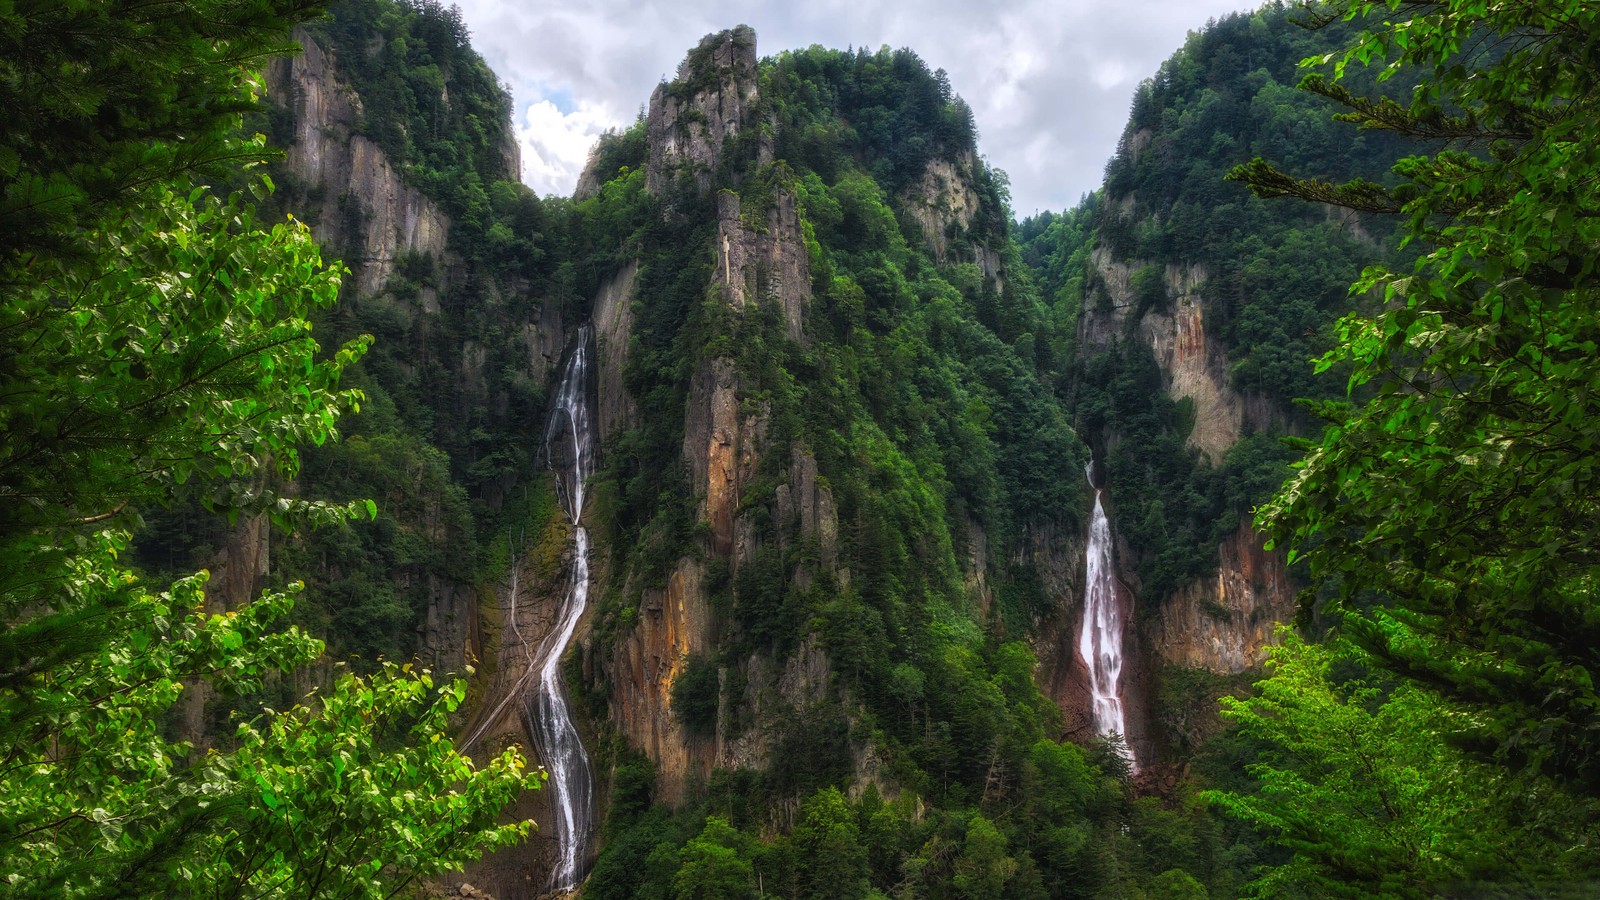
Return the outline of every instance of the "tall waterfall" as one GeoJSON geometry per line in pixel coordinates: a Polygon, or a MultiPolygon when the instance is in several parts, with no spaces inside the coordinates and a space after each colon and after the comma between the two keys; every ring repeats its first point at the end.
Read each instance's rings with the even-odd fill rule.
{"type": "MultiPolygon", "coordinates": [[[[1079,652],[1087,667],[1090,679],[1093,724],[1097,734],[1115,733],[1126,739],[1126,726],[1120,684],[1123,656],[1123,621],[1115,582],[1110,525],[1102,504],[1102,491],[1093,485],[1092,462],[1085,468],[1091,487],[1095,487],[1095,498],[1086,553],[1084,620],[1079,637],[1079,652]]],[[[1129,762],[1138,768],[1129,745],[1127,751],[1129,762]]]]}
{"type": "Polygon", "coordinates": [[[590,404],[592,326],[586,324],[579,329],[576,345],[565,368],[545,434],[545,454],[556,475],[558,498],[574,529],[574,559],[568,589],[553,629],[538,646],[533,664],[539,681],[534,697],[523,699],[523,713],[541,759],[549,772],[548,790],[552,792],[558,855],[549,881],[552,891],[572,890],[581,880],[588,856],[594,817],[594,788],[591,764],[572,721],[561,672],[561,660],[586,607],[590,585],[587,530],[581,523],[587,480],[594,467],[596,438],[590,404]]]}

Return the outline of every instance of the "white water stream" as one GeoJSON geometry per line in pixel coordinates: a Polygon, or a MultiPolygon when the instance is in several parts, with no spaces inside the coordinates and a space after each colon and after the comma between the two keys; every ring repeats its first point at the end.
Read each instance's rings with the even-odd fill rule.
{"type": "Polygon", "coordinates": [[[545,435],[545,453],[556,475],[558,498],[574,529],[574,550],[570,584],[553,629],[539,645],[532,666],[539,676],[535,695],[523,701],[522,711],[539,755],[549,773],[548,789],[552,794],[558,852],[549,887],[558,892],[571,890],[581,881],[588,858],[593,822],[593,776],[590,762],[572,720],[561,673],[561,660],[586,607],[589,588],[589,543],[586,529],[581,523],[587,480],[594,468],[596,442],[589,398],[592,327],[586,324],[579,329],[577,343],[564,370],[545,435]]]}
{"type": "Polygon", "coordinates": [[[565,367],[544,436],[544,454],[555,473],[558,501],[574,527],[573,561],[569,584],[553,628],[533,649],[524,637],[518,615],[519,595],[518,566],[511,566],[507,625],[524,653],[528,668],[462,746],[464,750],[475,744],[499,718],[510,702],[517,701],[526,728],[549,775],[546,789],[551,792],[557,855],[547,886],[551,892],[562,895],[576,888],[585,874],[594,820],[594,790],[591,764],[572,721],[560,663],[587,605],[590,584],[588,532],[581,522],[587,479],[594,469],[596,438],[589,404],[591,325],[579,328],[577,343],[565,367]],[[530,696],[529,683],[536,685],[530,696]]]}
{"type": "MultiPolygon", "coordinates": [[[[1126,725],[1120,683],[1123,660],[1123,618],[1116,588],[1110,525],[1102,504],[1102,491],[1096,487],[1086,555],[1084,619],[1080,632],[1078,650],[1089,672],[1092,701],[1092,720],[1097,734],[1105,735],[1114,733],[1126,739],[1126,725]]],[[[1125,744],[1128,760],[1136,771],[1138,765],[1131,748],[1125,744]]],[[[1086,469],[1086,475],[1094,488],[1091,463],[1086,469]]]]}

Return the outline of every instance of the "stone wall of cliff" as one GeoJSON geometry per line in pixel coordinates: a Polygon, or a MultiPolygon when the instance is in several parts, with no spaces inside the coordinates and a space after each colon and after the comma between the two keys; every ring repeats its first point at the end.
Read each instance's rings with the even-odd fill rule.
{"type": "MultiPolygon", "coordinates": [[[[1141,303],[1134,285],[1134,272],[1151,261],[1120,258],[1103,245],[1090,254],[1093,289],[1085,300],[1079,324],[1080,352],[1085,356],[1108,351],[1116,341],[1126,341],[1151,355],[1161,373],[1162,389],[1170,399],[1189,404],[1191,423],[1186,442],[1210,465],[1219,465],[1244,434],[1283,426],[1284,411],[1265,397],[1238,389],[1231,381],[1227,347],[1208,334],[1203,289],[1210,274],[1203,265],[1167,263],[1159,267],[1164,304],[1141,303]]],[[[1282,553],[1263,550],[1263,539],[1246,522],[1219,543],[1216,575],[1203,577],[1167,596],[1138,598],[1152,608],[1139,617],[1141,637],[1152,665],[1177,664],[1232,675],[1259,663],[1272,640],[1275,625],[1292,617],[1295,597],[1286,576],[1282,553]]],[[[1106,216],[1133,216],[1132,202],[1110,201],[1106,216]]],[[[1124,577],[1137,584],[1130,565],[1124,565],[1124,577]]],[[[1113,428],[1108,440],[1120,439],[1113,428]]],[[[1141,146],[1136,134],[1134,153],[1141,146]]]]}
{"type": "MultiPolygon", "coordinates": [[[[559,303],[520,300],[534,289],[514,276],[487,278],[471,270],[450,217],[364,131],[363,102],[327,39],[302,26],[293,33],[303,52],[273,60],[266,72],[267,101],[277,108],[275,134],[286,152],[273,171],[278,188],[270,203],[309,224],[326,257],[348,265],[342,304],[328,323],[338,333],[376,332],[380,343],[357,377],[373,392],[401,402],[420,383],[430,408],[482,410],[484,416],[515,419],[519,414],[504,385],[512,368],[533,394],[543,390],[560,358],[568,326],[559,303]]],[[[464,461],[457,459],[457,471],[412,476],[405,484],[381,484],[380,511],[408,537],[438,562],[426,566],[410,565],[384,573],[414,610],[414,634],[399,634],[392,652],[411,653],[435,670],[458,672],[482,655],[479,615],[480,588],[472,574],[474,561],[450,478],[459,478],[464,461]]],[[[245,522],[218,552],[212,593],[233,606],[259,590],[259,582],[246,586],[239,573],[267,571],[265,526],[245,522]]],[[[384,427],[382,446],[404,445],[413,460],[425,458],[433,439],[423,410],[402,410],[398,422],[384,427]]],[[[288,573],[311,583],[310,604],[326,602],[316,588],[351,575],[348,564],[322,559],[311,572],[288,573]]],[[[320,462],[329,450],[314,448],[298,490],[316,495],[324,489],[314,481],[350,462],[320,462]]],[[[516,479],[504,477],[465,487],[493,510],[502,507],[516,479]]],[[[349,418],[340,426],[351,439],[376,440],[365,419],[349,418]]],[[[520,165],[514,143],[503,148],[496,177],[512,176],[520,165]]],[[[289,538],[300,552],[272,560],[272,565],[305,565],[302,541],[289,538]]]]}
{"type": "MultiPolygon", "coordinates": [[[[413,186],[405,183],[378,145],[360,132],[361,100],[341,76],[330,53],[302,27],[293,36],[305,49],[299,54],[274,60],[267,72],[268,97],[290,111],[294,131],[281,166],[291,178],[283,185],[293,208],[301,212],[321,243],[341,250],[341,258],[352,271],[353,288],[361,295],[375,295],[385,287],[400,253],[421,253],[443,258],[448,245],[449,223],[442,211],[413,186]],[[323,199],[320,203],[302,202],[314,195],[323,199]]],[[[436,295],[424,301],[437,304],[436,295]]]]}

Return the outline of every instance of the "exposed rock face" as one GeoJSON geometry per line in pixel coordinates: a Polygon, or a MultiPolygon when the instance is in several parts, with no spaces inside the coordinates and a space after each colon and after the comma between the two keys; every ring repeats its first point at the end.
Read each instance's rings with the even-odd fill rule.
{"type": "Polygon", "coordinates": [[[1051,613],[1037,630],[1032,644],[1039,663],[1036,679],[1042,692],[1062,711],[1063,735],[1090,736],[1093,732],[1090,685],[1086,666],[1077,653],[1078,632],[1083,616],[1085,554],[1083,536],[1066,537],[1051,529],[1038,529],[1029,534],[1028,553],[1041,577],[1051,613]]]}
{"type": "MultiPolygon", "coordinates": [[[[325,199],[315,218],[307,219],[319,241],[343,248],[344,261],[351,269],[355,289],[366,296],[378,292],[392,274],[397,256],[407,253],[427,253],[441,259],[447,244],[449,223],[442,211],[417,190],[405,184],[383,152],[372,141],[356,133],[361,114],[359,100],[338,75],[335,62],[304,29],[297,29],[292,37],[305,47],[301,55],[273,60],[267,71],[268,94],[292,111],[296,129],[283,164],[298,186],[316,189],[325,199]]],[[[511,164],[514,150],[506,156],[511,164]]]]}
{"type": "Polygon", "coordinates": [[[921,180],[904,191],[901,197],[904,209],[920,226],[925,240],[936,262],[940,264],[947,262],[956,237],[966,232],[979,208],[980,197],[972,185],[973,156],[969,151],[954,162],[940,158],[931,159],[921,180]]]}
{"type": "Polygon", "coordinates": [[[427,667],[440,672],[460,672],[477,657],[479,646],[478,606],[476,593],[471,587],[429,575],[427,589],[428,603],[418,630],[418,657],[427,667]]]}
{"type": "Polygon", "coordinates": [[[804,314],[812,296],[808,257],[799,221],[798,201],[792,189],[779,186],[772,206],[765,212],[763,227],[753,229],[746,224],[739,197],[731,191],[721,191],[717,197],[719,219],[716,274],[716,283],[723,288],[726,301],[736,309],[749,304],[772,303],[780,307],[788,338],[802,341],[804,314]]]}
{"type": "Polygon", "coordinates": [[[612,693],[612,724],[626,737],[630,745],[646,753],[657,766],[656,797],[665,803],[677,805],[685,801],[689,781],[709,774],[714,748],[710,740],[688,734],[671,709],[671,686],[692,655],[707,654],[713,649],[714,625],[705,587],[704,564],[685,558],[670,575],[665,588],[640,591],[637,625],[608,652],[612,693]]]}
{"type": "MultiPolygon", "coordinates": [[[[818,549],[818,571],[838,572],[838,527],[836,510],[831,489],[819,483],[815,458],[810,452],[799,446],[793,448],[788,481],[777,488],[775,506],[778,520],[785,530],[780,532],[780,540],[790,529],[797,528],[798,539],[815,541],[818,549]]],[[[802,565],[793,575],[803,586],[809,586],[810,569],[802,565]]]]}
{"type": "Polygon", "coordinates": [[[1153,652],[1166,662],[1226,674],[1236,674],[1263,662],[1266,648],[1273,642],[1274,627],[1294,615],[1294,601],[1281,554],[1263,549],[1263,538],[1246,524],[1224,541],[1220,547],[1221,565],[1214,582],[1202,581],[1188,586],[1162,606],[1160,615],[1147,631],[1153,652]]]}
{"type": "Polygon", "coordinates": [[[645,186],[654,193],[660,193],[681,171],[691,173],[702,192],[708,189],[721,161],[725,142],[752,125],[749,114],[757,98],[756,35],[747,25],[705,37],[679,68],[675,82],[660,85],[651,96],[646,128],[649,151],[645,186]]]}
{"type": "Polygon", "coordinates": [[[627,362],[628,345],[632,334],[633,313],[632,306],[637,296],[639,267],[637,262],[631,262],[602,284],[594,302],[592,316],[596,330],[598,371],[597,381],[599,434],[602,440],[608,439],[637,423],[637,411],[634,400],[624,385],[623,375],[627,362]]]}
{"type": "MultiPolygon", "coordinates": [[[[1282,415],[1261,397],[1242,395],[1229,384],[1226,350],[1207,334],[1200,288],[1208,276],[1203,267],[1169,264],[1162,273],[1168,308],[1147,310],[1136,324],[1129,321],[1137,310],[1132,267],[1101,246],[1090,257],[1105,297],[1088,301],[1080,325],[1080,345],[1091,352],[1105,350],[1119,336],[1148,346],[1163,374],[1166,393],[1173,399],[1193,402],[1194,424],[1188,442],[1217,464],[1244,433],[1278,425],[1282,415]]],[[[1259,662],[1277,624],[1293,614],[1293,598],[1281,554],[1263,550],[1260,537],[1246,524],[1221,543],[1221,567],[1216,576],[1192,583],[1169,598],[1142,598],[1159,606],[1160,616],[1140,634],[1152,654],[1167,662],[1234,674],[1259,662]]],[[[1125,216],[1132,205],[1125,200],[1120,205],[1125,216]]]]}
{"type": "Polygon", "coordinates": [[[763,406],[742,412],[740,400],[741,383],[733,361],[721,358],[703,365],[691,382],[682,455],[691,467],[692,484],[702,497],[701,517],[712,525],[711,548],[716,557],[731,559],[734,543],[734,520],[743,485],[753,477],[764,447],[767,413],[763,406]]]}
{"type": "MultiPolygon", "coordinates": [[[[1188,399],[1193,402],[1195,425],[1188,442],[1217,463],[1245,429],[1262,429],[1273,423],[1274,416],[1264,403],[1239,395],[1228,382],[1228,365],[1224,349],[1207,339],[1199,288],[1208,275],[1202,266],[1167,265],[1163,274],[1170,309],[1146,311],[1132,332],[1135,339],[1149,347],[1165,375],[1167,394],[1174,400],[1188,399]]],[[[1105,247],[1095,249],[1091,259],[1110,301],[1109,310],[1092,303],[1086,307],[1080,328],[1084,346],[1097,351],[1106,349],[1115,337],[1129,334],[1129,318],[1136,310],[1130,265],[1114,259],[1105,247]]]]}

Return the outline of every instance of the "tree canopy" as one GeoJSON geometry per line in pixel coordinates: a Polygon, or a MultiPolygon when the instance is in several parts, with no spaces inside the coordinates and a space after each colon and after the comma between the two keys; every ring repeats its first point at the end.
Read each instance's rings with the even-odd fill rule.
{"type": "MultiPolygon", "coordinates": [[[[1358,664],[1372,667],[1397,685],[1387,703],[1440,703],[1441,716],[1417,720],[1425,733],[1497,765],[1531,794],[1551,789],[1587,809],[1589,828],[1555,829],[1555,873],[1509,864],[1498,877],[1541,884],[1595,869],[1594,806],[1600,799],[1600,699],[1592,677],[1600,663],[1600,570],[1596,464],[1600,443],[1600,368],[1593,362],[1600,333],[1600,95],[1596,54],[1600,9],[1579,0],[1505,4],[1388,1],[1318,4],[1312,25],[1343,17],[1362,28],[1346,50],[1306,62],[1332,76],[1308,75],[1302,86],[1344,105],[1343,120],[1416,138],[1419,152],[1396,163],[1394,186],[1296,178],[1258,159],[1234,172],[1263,197],[1285,196],[1402,216],[1405,237],[1421,250],[1413,267],[1368,266],[1351,291],[1382,301],[1340,322],[1340,342],[1318,365],[1349,368],[1353,400],[1315,405],[1329,425],[1294,475],[1262,513],[1262,521],[1310,567],[1306,614],[1321,614],[1348,638],[1358,664]],[[1421,75],[1408,103],[1357,95],[1341,82],[1352,70],[1381,65],[1380,80],[1408,71],[1421,75]]],[[[1352,832],[1325,818],[1296,856],[1356,853],[1352,832]]],[[[1543,825],[1492,816],[1478,820],[1520,836],[1543,825]]],[[[1247,811],[1257,822],[1281,827],[1282,804],[1247,811]]],[[[1410,893],[1440,889],[1439,879],[1424,879],[1410,893]]],[[[1285,757],[1289,772],[1308,765],[1285,757]]]]}
{"type": "Polygon", "coordinates": [[[390,665],[371,678],[340,676],[281,711],[258,708],[207,750],[171,738],[167,718],[175,701],[203,681],[233,697],[253,696],[321,655],[322,642],[285,624],[298,584],[227,611],[207,601],[204,570],[162,587],[149,584],[124,561],[142,512],[171,501],[179,484],[195,483],[208,505],[231,516],[264,516],[281,525],[317,526],[375,514],[371,502],[325,503],[270,489],[298,472],[297,446],[334,439],[337,416],[362,398],[338,382],[371,341],[362,335],[327,353],[312,335],[310,317],[334,304],[343,268],[325,263],[303,224],[259,222],[246,191],[222,194],[200,183],[200,176],[227,177],[262,197],[271,182],[241,168],[266,156],[262,140],[242,138],[240,113],[252,105],[263,55],[286,46],[288,27],[320,7],[290,0],[125,2],[9,3],[0,15],[0,84],[9,112],[0,128],[0,213],[10,223],[0,248],[0,755],[0,883],[14,896],[385,895],[419,874],[444,870],[525,835],[531,823],[495,824],[496,813],[531,780],[514,750],[477,768],[447,741],[447,717],[463,699],[462,684],[436,686],[428,674],[390,665]]]}

